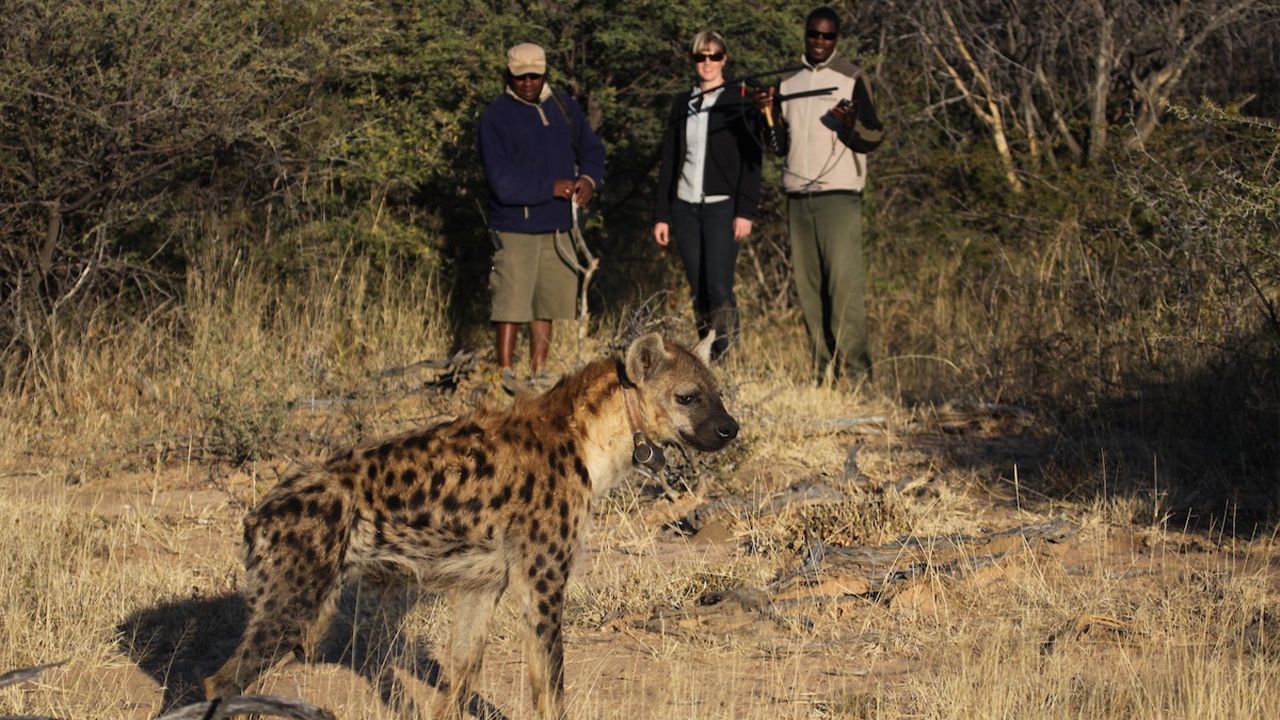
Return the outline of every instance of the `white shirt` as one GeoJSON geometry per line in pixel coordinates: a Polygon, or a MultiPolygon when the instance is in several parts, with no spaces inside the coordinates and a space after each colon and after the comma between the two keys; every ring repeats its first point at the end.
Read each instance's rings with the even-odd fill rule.
{"type": "Polygon", "coordinates": [[[700,110],[695,109],[694,98],[700,91],[696,85],[691,92],[691,98],[689,104],[689,114],[686,120],[684,157],[677,186],[677,199],[694,204],[725,201],[730,199],[730,195],[704,195],[704,179],[707,149],[707,139],[710,116],[708,110],[713,106],[724,89],[723,86],[702,96],[700,110]]]}

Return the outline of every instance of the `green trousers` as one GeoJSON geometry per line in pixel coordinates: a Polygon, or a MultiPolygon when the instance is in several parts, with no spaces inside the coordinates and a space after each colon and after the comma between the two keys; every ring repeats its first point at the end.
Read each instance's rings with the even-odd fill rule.
{"type": "Polygon", "coordinates": [[[820,380],[829,370],[835,375],[859,376],[871,371],[868,351],[865,297],[865,269],[862,230],[861,197],[853,193],[833,192],[822,194],[789,196],[788,207],[791,257],[798,298],[811,342],[814,360],[820,380]]]}

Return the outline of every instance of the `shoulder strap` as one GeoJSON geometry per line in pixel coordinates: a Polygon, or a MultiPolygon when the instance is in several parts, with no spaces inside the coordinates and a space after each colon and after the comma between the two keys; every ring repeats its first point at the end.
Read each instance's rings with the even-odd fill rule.
{"type": "Polygon", "coordinates": [[[569,134],[570,140],[575,152],[575,158],[581,160],[581,149],[579,141],[579,134],[577,124],[574,117],[568,110],[560,91],[553,91],[552,98],[554,100],[566,122],[569,134]]]}

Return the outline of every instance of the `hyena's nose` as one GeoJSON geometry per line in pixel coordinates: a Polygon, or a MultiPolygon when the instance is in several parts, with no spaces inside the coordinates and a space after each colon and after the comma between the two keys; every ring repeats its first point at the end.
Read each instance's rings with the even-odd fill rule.
{"type": "Polygon", "coordinates": [[[716,429],[717,434],[722,440],[727,441],[735,438],[739,430],[739,425],[733,418],[726,418],[726,421],[720,424],[716,429]]]}

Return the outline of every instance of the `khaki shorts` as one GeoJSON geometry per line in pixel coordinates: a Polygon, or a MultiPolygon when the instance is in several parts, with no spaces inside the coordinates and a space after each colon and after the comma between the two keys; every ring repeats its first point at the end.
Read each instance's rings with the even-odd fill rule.
{"type": "MultiPolygon", "coordinates": [[[[576,317],[576,301],[578,290],[578,274],[561,256],[556,247],[556,233],[530,234],[498,231],[497,236],[501,246],[494,254],[490,280],[492,294],[491,321],[498,322],[524,323],[533,320],[567,320],[576,317]]],[[[560,245],[567,252],[572,250],[571,240],[566,232],[560,232],[560,245]]]]}

